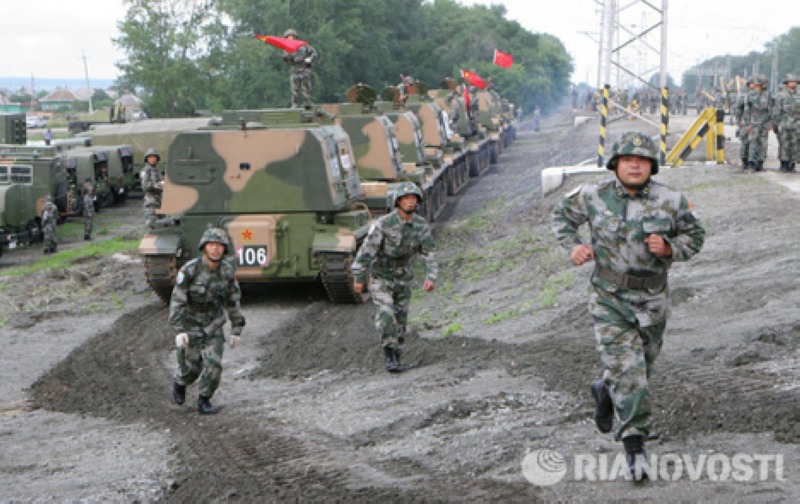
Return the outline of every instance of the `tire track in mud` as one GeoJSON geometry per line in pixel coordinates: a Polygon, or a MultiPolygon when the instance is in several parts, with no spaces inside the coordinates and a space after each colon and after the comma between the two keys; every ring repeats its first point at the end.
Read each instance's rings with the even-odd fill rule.
{"type": "Polygon", "coordinates": [[[491,481],[452,481],[452,477],[425,468],[422,473],[414,461],[388,461],[391,473],[371,461],[361,462],[351,443],[320,433],[299,431],[277,421],[260,423],[248,418],[246,412],[229,410],[212,417],[199,417],[190,398],[182,409],[173,404],[169,395],[169,373],[162,368],[161,353],[171,351],[172,335],[164,322],[167,308],[151,304],[121,317],[109,331],[86,342],[35,383],[30,390],[35,406],[63,412],[99,416],[126,423],[141,422],[173,433],[175,437],[174,452],[178,467],[165,497],[188,501],[226,499],[359,500],[452,498],[454,488],[468,489],[474,495],[514,495],[513,491],[526,489],[491,481]]]}

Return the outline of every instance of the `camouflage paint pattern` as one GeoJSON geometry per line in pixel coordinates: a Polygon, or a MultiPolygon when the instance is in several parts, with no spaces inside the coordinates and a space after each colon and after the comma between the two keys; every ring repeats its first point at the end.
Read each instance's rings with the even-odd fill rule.
{"type": "MultiPolygon", "coordinates": [[[[179,256],[179,264],[201,254],[194,247],[208,225],[227,229],[232,241],[230,255],[237,268],[237,277],[242,282],[307,281],[318,279],[320,272],[319,253],[332,252],[355,255],[357,243],[366,235],[369,213],[363,206],[364,197],[354,162],[355,157],[347,133],[338,125],[297,124],[272,128],[233,129],[242,115],[233,112],[231,116],[232,128],[181,133],[171,146],[160,212],[180,219],[180,226],[152,230],[140,243],[139,252],[145,256],[179,256]]],[[[245,122],[257,125],[258,114],[251,113],[245,122]]]]}
{"type": "Polygon", "coordinates": [[[96,201],[99,208],[109,206],[119,199],[123,199],[126,194],[138,183],[138,173],[134,173],[133,164],[133,151],[129,145],[99,147],[80,147],[68,150],[61,154],[61,162],[67,173],[71,198],[76,199],[82,197],[81,186],[87,177],[91,179],[94,185],[96,201]]]}
{"type": "MultiPolygon", "coordinates": [[[[598,184],[588,184],[572,192],[557,205],[552,215],[552,227],[560,243],[569,250],[583,243],[577,230],[584,223],[588,224],[596,266],[621,274],[627,274],[645,277],[666,276],[673,261],[686,261],[701,250],[706,231],[684,195],[652,180],[631,197],[617,179],[598,184]],[[671,258],[660,258],[650,253],[644,239],[654,233],[660,235],[671,245],[671,258]]],[[[668,283],[652,288],[636,289],[624,287],[593,274],[590,287],[589,311],[594,321],[596,341],[605,368],[604,378],[609,388],[618,419],[617,438],[636,434],[646,436],[650,428],[650,403],[647,377],[652,373],[653,363],[660,349],[670,307],[668,283]]]]}

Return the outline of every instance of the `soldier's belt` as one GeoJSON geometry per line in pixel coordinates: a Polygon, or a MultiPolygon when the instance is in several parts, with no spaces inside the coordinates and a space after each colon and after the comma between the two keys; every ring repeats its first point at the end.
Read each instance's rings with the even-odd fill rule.
{"type": "Polygon", "coordinates": [[[385,266],[392,268],[400,268],[404,267],[408,265],[408,258],[404,257],[392,258],[386,257],[381,258],[381,263],[385,266]]]}
{"type": "Polygon", "coordinates": [[[596,265],[594,272],[595,276],[613,283],[617,285],[631,289],[657,289],[662,287],[666,284],[668,276],[666,272],[656,276],[646,277],[627,274],[620,274],[603,267],[596,265]]]}

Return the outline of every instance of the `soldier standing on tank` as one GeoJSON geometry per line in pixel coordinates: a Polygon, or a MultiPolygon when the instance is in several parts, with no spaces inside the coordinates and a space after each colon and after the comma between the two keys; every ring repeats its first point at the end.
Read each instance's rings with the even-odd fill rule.
{"type": "Polygon", "coordinates": [[[58,215],[58,207],[54,204],[52,196],[49,195],[45,197],[45,203],[42,209],[41,218],[41,226],[43,234],[43,255],[57,252],[57,234],[56,230],[58,215]]]}
{"type": "Polygon", "coordinates": [[[391,373],[401,373],[408,369],[400,361],[401,348],[404,343],[413,276],[411,259],[418,254],[424,259],[425,280],[422,288],[428,292],[434,290],[438,269],[434,251],[435,245],[429,223],[414,211],[422,201],[422,193],[414,183],[404,181],[396,191],[395,209],[372,225],[366,238],[359,250],[352,267],[355,293],[364,292],[368,272],[370,276],[369,288],[376,308],[375,325],[380,335],[385,361],[386,370],[391,373]]]}
{"type": "MultiPolygon", "coordinates": [[[[308,43],[293,52],[284,51],[283,56],[283,60],[290,64],[290,72],[291,108],[300,108],[300,97],[302,94],[303,105],[306,109],[310,109],[312,105],[311,98],[311,88],[312,66],[317,58],[319,53],[308,43]]],[[[293,40],[297,40],[297,34],[295,30],[290,29],[285,32],[284,37],[293,40]]]]}
{"type": "Polygon", "coordinates": [[[90,180],[83,187],[84,191],[82,203],[83,203],[84,231],[84,240],[92,240],[93,220],[95,214],[94,199],[94,187],[90,180]]]}
{"type": "Polygon", "coordinates": [[[768,135],[772,119],[770,97],[767,91],[768,79],[763,75],[759,75],[755,81],[755,90],[749,92],[746,105],[746,114],[748,118],[747,132],[748,136],[748,168],[757,172],[763,170],[768,148],[768,135]]]}
{"type": "Polygon", "coordinates": [[[145,164],[140,173],[141,186],[144,193],[143,203],[145,219],[145,225],[149,228],[154,228],[157,221],[157,210],[161,205],[161,200],[163,189],[163,181],[158,166],[160,161],[160,157],[156,149],[152,148],[145,153],[145,164]]]}
{"type": "Polygon", "coordinates": [[[552,217],[552,227],[560,243],[570,251],[572,263],[580,265],[594,259],[595,266],[590,285],[589,311],[594,323],[595,336],[604,369],[603,377],[591,384],[590,390],[596,402],[595,422],[600,433],[612,432],[615,414],[618,424],[614,439],[623,441],[631,474],[637,480],[643,479],[649,470],[643,443],[651,432],[651,412],[648,382],[661,347],[669,309],[668,269],[673,262],[687,260],[699,252],[704,242],[705,232],[691,205],[684,195],[652,180],[651,176],[658,173],[658,151],[654,142],[643,133],[625,133],[612,147],[612,155],[605,167],[617,174],[615,179],[580,187],[569,194],[555,208],[552,217]],[[591,243],[584,243],[577,231],[584,223],[588,224],[591,243]]]}
{"type": "Polygon", "coordinates": [[[777,100],[775,121],[779,126],[779,132],[780,150],[779,155],[781,172],[795,172],[795,166],[798,156],[798,135],[800,135],[800,97],[797,93],[798,77],[793,74],[787,74],[784,80],[785,90],[781,92],[777,100]]]}
{"type": "Polygon", "coordinates": [[[223,327],[227,321],[225,311],[231,322],[230,346],[234,348],[245,324],[245,318],[240,308],[241,291],[235,276],[235,267],[223,258],[229,250],[230,243],[226,230],[211,227],[204,232],[198,246],[203,255],[186,263],[178,273],[171,297],[169,323],[176,333],[176,354],[179,368],[173,380],[173,399],[179,406],[185,402],[186,388],[199,378],[199,394],[197,409],[200,414],[216,414],[220,409],[211,405],[210,400],[220,383],[225,339],[223,327]]]}

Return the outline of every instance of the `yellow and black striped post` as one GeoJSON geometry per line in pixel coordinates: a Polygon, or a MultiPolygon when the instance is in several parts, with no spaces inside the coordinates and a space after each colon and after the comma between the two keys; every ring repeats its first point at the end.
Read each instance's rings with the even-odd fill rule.
{"type": "Polygon", "coordinates": [[[661,120],[660,143],[660,164],[665,164],[666,154],[666,141],[669,119],[669,91],[668,87],[663,87],[661,91],[661,120]]]}
{"type": "Polygon", "coordinates": [[[716,160],[717,164],[725,164],[725,147],[724,124],[725,111],[719,108],[716,112],[716,117],[717,121],[716,128],[717,133],[716,138],[716,160]]]}
{"type": "Polygon", "coordinates": [[[605,84],[603,91],[600,107],[601,117],[601,121],[598,151],[598,167],[602,168],[604,165],[604,156],[606,133],[606,126],[608,111],[608,105],[610,94],[610,84],[605,84]]]}

